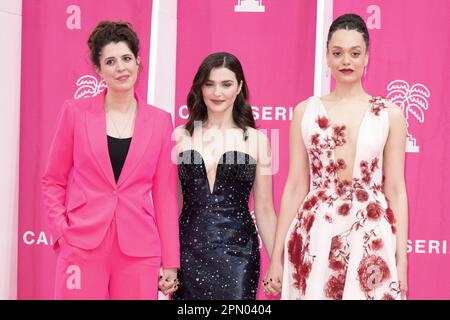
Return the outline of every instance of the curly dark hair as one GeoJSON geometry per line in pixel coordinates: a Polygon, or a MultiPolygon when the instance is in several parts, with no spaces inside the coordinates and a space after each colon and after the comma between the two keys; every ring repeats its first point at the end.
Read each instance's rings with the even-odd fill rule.
{"type": "Polygon", "coordinates": [[[248,102],[249,93],[242,66],[238,59],[232,54],[225,52],[219,52],[208,55],[201,64],[195,76],[189,93],[187,99],[187,105],[189,113],[189,117],[185,126],[186,130],[192,135],[194,131],[194,122],[199,121],[203,122],[208,119],[207,108],[204,102],[202,91],[202,86],[209,80],[209,76],[212,69],[224,67],[228,69],[234,73],[239,85],[242,81],[242,87],[234,103],[232,113],[233,121],[239,128],[243,130],[245,141],[248,136],[247,127],[256,128],[254,119],[252,109],[248,102]]]}
{"type": "Polygon", "coordinates": [[[343,29],[350,30],[355,30],[362,34],[364,41],[366,45],[366,52],[369,47],[369,35],[367,27],[364,21],[361,16],[352,13],[348,13],[340,16],[333,21],[329,29],[327,41],[327,49],[330,40],[332,36],[335,31],[343,29]]]}
{"type": "Polygon", "coordinates": [[[100,21],[90,35],[87,42],[90,50],[90,55],[92,63],[98,68],[100,69],[100,55],[103,48],[107,45],[111,43],[125,42],[136,58],[138,57],[139,51],[139,40],[137,34],[130,23],[122,21],[100,21]]]}

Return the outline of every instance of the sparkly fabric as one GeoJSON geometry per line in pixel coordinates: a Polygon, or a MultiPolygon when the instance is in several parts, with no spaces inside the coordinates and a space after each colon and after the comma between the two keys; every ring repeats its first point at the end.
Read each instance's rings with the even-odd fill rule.
{"type": "Polygon", "coordinates": [[[189,300],[193,299],[210,300],[221,299],[236,300],[255,299],[258,285],[260,268],[260,258],[256,228],[248,208],[249,195],[253,185],[256,173],[256,161],[248,154],[237,151],[228,151],[223,154],[217,166],[215,182],[211,193],[203,158],[197,150],[187,150],[179,154],[178,163],[178,171],[183,193],[183,208],[180,217],[180,234],[181,268],[178,275],[181,285],[174,295],[174,300],[189,300]]]}

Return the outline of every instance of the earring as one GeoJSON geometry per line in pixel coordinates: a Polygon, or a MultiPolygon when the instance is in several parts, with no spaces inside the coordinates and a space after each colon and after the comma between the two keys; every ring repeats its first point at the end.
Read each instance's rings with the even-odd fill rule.
{"type": "Polygon", "coordinates": [[[364,77],[368,76],[367,75],[367,66],[365,66],[364,69],[364,77]]]}
{"type": "Polygon", "coordinates": [[[326,76],[327,78],[330,77],[330,67],[328,66],[326,70],[326,76]]]}

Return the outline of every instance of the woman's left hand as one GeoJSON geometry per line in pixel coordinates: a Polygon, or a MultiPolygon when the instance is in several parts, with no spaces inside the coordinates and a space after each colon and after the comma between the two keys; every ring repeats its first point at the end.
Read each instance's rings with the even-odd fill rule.
{"type": "Polygon", "coordinates": [[[281,263],[279,262],[271,261],[269,268],[265,277],[263,281],[263,286],[265,294],[275,296],[281,293],[283,278],[283,267],[281,263]]]}
{"type": "Polygon", "coordinates": [[[178,288],[179,283],[177,277],[177,269],[175,268],[165,268],[161,267],[160,269],[159,282],[159,289],[166,295],[174,293],[178,288]]]}

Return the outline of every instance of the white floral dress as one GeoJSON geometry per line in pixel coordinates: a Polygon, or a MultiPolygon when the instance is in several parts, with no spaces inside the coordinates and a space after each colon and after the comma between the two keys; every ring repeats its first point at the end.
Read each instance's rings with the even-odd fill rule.
{"type": "Polygon", "coordinates": [[[370,107],[365,113],[360,126],[357,138],[352,181],[340,180],[337,173],[346,167],[346,160],[336,158],[335,149],[346,143],[346,125],[337,125],[331,126],[327,111],[318,97],[310,97],[302,121],[302,137],[308,153],[310,166],[310,190],[299,209],[288,231],[285,242],[284,269],[282,299],[401,299],[395,261],[396,237],[395,220],[394,215],[383,192],[383,181],[382,170],[383,152],[389,130],[388,112],[383,98],[375,97],[370,100],[370,107]]]}

